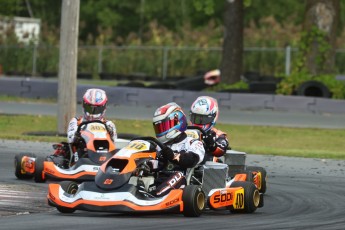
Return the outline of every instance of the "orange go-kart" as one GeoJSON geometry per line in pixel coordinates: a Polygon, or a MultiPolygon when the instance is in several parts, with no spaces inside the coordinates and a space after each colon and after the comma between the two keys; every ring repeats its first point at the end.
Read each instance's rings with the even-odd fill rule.
{"type": "Polygon", "coordinates": [[[139,181],[144,184],[145,189],[149,189],[155,182],[159,175],[169,168],[169,164],[161,170],[157,172],[151,172],[146,165],[148,161],[159,158],[157,150],[157,144],[161,149],[165,146],[156,139],[152,137],[140,137],[132,140],[127,146],[120,149],[115,155],[102,165],[95,178],[95,181],[86,181],[79,184],[73,181],[64,181],[59,184],[55,183],[49,184],[47,197],[49,205],[57,208],[57,210],[63,213],[72,213],[77,210],[81,210],[103,212],[126,213],[130,212],[145,213],[159,213],[168,212],[181,213],[185,216],[196,217],[200,216],[206,207],[216,210],[225,208],[233,212],[253,213],[259,207],[263,207],[263,197],[253,182],[245,181],[236,181],[227,186],[228,174],[228,165],[216,162],[209,162],[186,171],[187,186],[183,188],[173,189],[166,195],[161,197],[156,197],[149,193],[142,192],[137,186],[139,181]]]}
{"type": "MultiPolygon", "coordinates": [[[[246,152],[241,152],[234,150],[228,149],[225,154],[221,157],[215,157],[210,153],[206,153],[205,159],[215,162],[220,162],[224,163],[228,165],[229,169],[228,173],[229,183],[236,181],[246,181],[253,182],[258,189],[261,194],[266,193],[267,187],[266,183],[267,175],[265,168],[258,166],[249,166],[245,164],[246,152]]],[[[202,140],[206,135],[205,131],[201,128],[197,126],[189,126],[186,132],[188,136],[202,140]]]]}
{"type": "MultiPolygon", "coordinates": [[[[78,181],[93,180],[101,164],[105,162],[115,154],[116,150],[115,143],[112,141],[106,126],[100,121],[87,121],[80,124],[77,131],[80,135],[79,141],[72,145],[63,142],[58,144],[54,144],[55,153],[45,157],[32,154],[19,154],[15,156],[15,174],[18,179],[29,179],[33,178],[37,182],[43,182],[48,179],[53,180],[73,180],[78,181]]],[[[121,141],[129,142],[125,140],[118,140],[121,141]]]]}

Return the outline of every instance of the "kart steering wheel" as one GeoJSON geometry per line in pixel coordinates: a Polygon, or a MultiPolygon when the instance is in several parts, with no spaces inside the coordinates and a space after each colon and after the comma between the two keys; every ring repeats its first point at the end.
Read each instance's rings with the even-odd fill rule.
{"type": "MultiPolygon", "coordinates": [[[[144,136],[142,137],[136,137],[132,139],[131,140],[131,141],[136,140],[142,140],[147,141],[154,145],[154,147],[155,149],[157,145],[162,149],[167,146],[161,142],[157,139],[153,137],[149,136],[144,136]]],[[[148,162],[142,162],[141,173],[140,172],[141,176],[143,172],[146,171],[147,166],[148,167],[146,163],[148,162]]],[[[152,172],[156,172],[159,171],[165,167],[165,164],[160,167],[160,166],[156,169],[152,169],[152,172]]],[[[159,161],[160,156],[157,153],[156,159],[159,161]]]]}

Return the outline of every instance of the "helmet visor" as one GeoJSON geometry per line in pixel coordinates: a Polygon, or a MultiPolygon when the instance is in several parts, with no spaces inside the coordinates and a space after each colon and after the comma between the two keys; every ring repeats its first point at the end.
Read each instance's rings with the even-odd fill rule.
{"type": "Polygon", "coordinates": [[[204,125],[212,123],[214,121],[214,117],[216,116],[212,115],[204,115],[196,114],[192,113],[190,117],[191,121],[193,124],[204,125]]]}
{"type": "Polygon", "coordinates": [[[104,105],[100,106],[96,106],[88,104],[84,104],[84,111],[92,115],[98,114],[102,114],[105,110],[106,106],[104,105]]]}
{"type": "Polygon", "coordinates": [[[173,117],[174,118],[169,118],[169,117],[161,121],[157,122],[153,124],[156,135],[157,134],[163,133],[169,130],[173,127],[178,124],[178,119],[173,117]]]}

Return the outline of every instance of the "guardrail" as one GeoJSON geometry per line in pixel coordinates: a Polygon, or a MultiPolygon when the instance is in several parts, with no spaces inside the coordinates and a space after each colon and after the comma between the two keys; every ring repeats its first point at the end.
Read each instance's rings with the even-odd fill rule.
{"type": "MultiPolygon", "coordinates": [[[[110,102],[115,105],[138,106],[160,106],[166,103],[174,101],[183,107],[189,107],[198,96],[204,95],[208,95],[217,99],[220,107],[231,110],[233,109],[240,110],[256,110],[288,111],[314,113],[345,114],[345,100],[339,100],[313,97],[291,96],[287,96],[267,94],[227,93],[226,92],[218,93],[189,91],[183,90],[157,89],[121,87],[98,86],[106,91],[110,102]]],[[[57,92],[58,84],[56,80],[46,80],[30,78],[14,77],[0,77],[0,95],[17,96],[31,98],[57,98],[57,92]]],[[[79,104],[86,89],[90,87],[89,85],[78,85],[77,90],[77,96],[79,104]]]]}

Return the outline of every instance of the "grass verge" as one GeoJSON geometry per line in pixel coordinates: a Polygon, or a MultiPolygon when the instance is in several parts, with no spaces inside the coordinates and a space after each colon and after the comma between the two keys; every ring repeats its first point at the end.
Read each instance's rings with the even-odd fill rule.
{"type": "MultiPolygon", "coordinates": [[[[345,159],[345,133],[343,129],[323,129],[301,128],[272,127],[270,126],[254,126],[217,124],[218,128],[228,133],[231,147],[236,150],[245,152],[249,154],[258,154],[291,156],[315,158],[345,159]]],[[[0,139],[11,139],[35,141],[53,142],[66,141],[65,137],[50,135],[43,135],[45,133],[55,134],[57,130],[57,119],[53,116],[12,115],[0,115],[0,139]],[[42,133],[42,135],[27,135],[27,133],[36,133],[42,133]]],[[[154,134],[151,121],[125,120],[114,120],[117,127],[118,133],[126,133],[135,134],[143,136],[154,136],[154,134]]]]}

